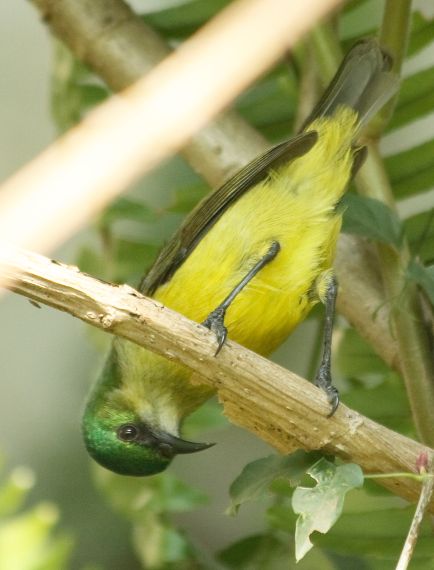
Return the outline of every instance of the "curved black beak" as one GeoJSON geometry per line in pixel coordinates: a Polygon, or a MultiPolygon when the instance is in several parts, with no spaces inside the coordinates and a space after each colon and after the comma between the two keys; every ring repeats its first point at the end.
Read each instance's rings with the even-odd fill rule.
{"type": "Polygon", "coordinates": [[[193,442],[179,438],[170,434],[161,431],[157,436],[159,443],[159,447],[161,451],[165,451],[166,453],[171,455],[195,453],[209,448],[215,445],[214,443],[209,443],[193,442]]]}

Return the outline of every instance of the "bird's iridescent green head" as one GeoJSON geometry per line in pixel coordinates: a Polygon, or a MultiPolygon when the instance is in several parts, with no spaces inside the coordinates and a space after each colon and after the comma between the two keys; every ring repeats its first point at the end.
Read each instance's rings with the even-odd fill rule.
{"type": "Polygon", "coordinates": [[[174,455],[171,450],[170,446],[166,446],[160,439],[150,432],[146,425],[136,420],[129,420],[118,417],[104,419],[86,413],[83,422],[83,432],[86,448],[94,460],[104,467],[119,474],[137,476],[151,475],[163,471],[168,465],[174,455]]]}
{"type": "Polygon", "coordinates": [[[86,447],[93,459],[104,467],[119,474],[134,476],[152,475],[163,471],[169,464],[175,455],[195,452],[208,448],[210,444],[190,442],[178,437],[179,421],[167,398],[163,383],[153,382],[153,389],[143,390],[143,382],[137,383],[127,381],[125,371],[119,363],[119,355],[112,350],[100,377],[92,391],[85,410],[82,425],[82,429],[86,447]]]}
{"type": "Polygon", "coordinates": [[[83,422],[83,433],[87,450],[94,460],[104,467],[118,474],[134,476],[143,476],[156,474],[164,470],[169,464],[175,455],[180,454],[193,453],[208,448],[210,444],[190,442],[168,433],[153,429],[138,419],[129,419],[124,415],[120,417],[100,418],[91,414],[85,414],[83,422]]]}

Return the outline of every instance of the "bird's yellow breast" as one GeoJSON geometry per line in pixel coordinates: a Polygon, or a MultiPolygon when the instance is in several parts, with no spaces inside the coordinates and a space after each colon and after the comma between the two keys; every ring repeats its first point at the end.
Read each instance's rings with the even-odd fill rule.
{"type": "Polygon", "coordinates": [[[345,190],[350,177],[353,158],[351,143],[356,125],[356,113],[343,107],[331,118],[320,118],[308,128],[318,132],[318,141],[308,153],[273,172],[269,178],[250,189],[232,205],[210,229],[169,281],[158,288],[153,296],[171,308],[198,322],[202,322],[224,299],[268,249],[273,241],[278,241],[281,248],[275,259],[262,269],[236,298],[227,311],[225,322],[230,338],[251,349],[264,354],[273,350],[306,315],[318,298],[314,291],[316,283],[332,265],[336,243],[341,224],[341,215],[335,208],[345,190]]]}

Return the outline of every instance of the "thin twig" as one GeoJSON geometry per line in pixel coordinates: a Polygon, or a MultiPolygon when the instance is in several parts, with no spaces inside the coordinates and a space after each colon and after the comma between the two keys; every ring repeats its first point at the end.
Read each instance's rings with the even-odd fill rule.
{"type": "Polygon", "coordinates": [[[427,477],[423,482],[420,496],[412,522],[397,565],[395,570],[406,570],[410,563],[418,538],[422,521],[430,503],[434,490],[434,474],[431,467],[430,473],[431,477],[427,477]]]}

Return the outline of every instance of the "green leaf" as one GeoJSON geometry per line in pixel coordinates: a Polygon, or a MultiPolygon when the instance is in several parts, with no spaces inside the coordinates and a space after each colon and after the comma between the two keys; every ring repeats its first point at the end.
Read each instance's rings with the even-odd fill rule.
{"type": "Polygon", "coordinates": [[[142,276],[153,262],[159,250],[159,246],[149,243],[125,239],[118,239],[114,242],[113,263],[115,271],[111,280],[120,283],[130,283],[136,286],[139,282],[142,276]]]}
{"type": "Polygon", "coordinates": [[[339,35],[342,40],[346,41],[350,40],[350,46],[358,38],[365,35],[371,35],[371,32],[380,25],[384,8],[384,0],[363,0],[361,1],[351,2],[347,4],[342,15],[339,19],[339,35]]]}
{"type": "MultiPolygon", "coordinates": [[[[340,374],[348,378],[361,378],[374,376],[382,378],[390,370],[384,362],[373,350],[371,346],[359,335],[355,329],[350,328],[346,328],[343,332],[342,336],[339,341],[336,354],[334,358],[334,364],[340,374]]],[[[374,314],[373,316],[373,322],[375,322],[374,314]]]]}
{"type": "Polygon", "coordinates": [[[82,119],[85,113],[108,97],[109,91],[91,71],[73,55],[69,49],[61,42],[55,40],[55,52],[51,88],[51,108],[53,117],[57,127],[61,132],[66,131],[82,119]]]}
{"type": "Polygon", "coordinates": [[[345,499],[345,511],[342,516],[347,514],[370,513],[375,517],[375,512],[380,511],[395,509],[397,517],[403,511],[408,504],[401,498],[393,494],[385,488],[381,486],[372,479],[365,479],[363,487],[358,489],[354,489],[345,499]]]}
{"type": "Polygon", "coordinates": [[[412,216],[404,220],[405,235],[409,243],[412,255],[420,259],[425,264],[430,264],[434,263],[434,209],[412,216]]]}
{"type": "Polygon", "coordinates": [[[145,203],[129,197],[121,197],[110,204],[100,217],[100,223],[110,225],[117,221],[126,219],[136,221],[143,223],[148,222],[155,222],[156,212],[145,203]]]}
{"type": "Polygon", "coordinates": [[[80,270],[81,271],[100,279],[105,280],[108,278],[107,269],[104,258],[100,252],[86,245],[80,248],[76,256],[76,263],[80,270]]]}
{"type": "Polygon", "coordinates": [[[68,562],[71,557],[73,542],[70,536],[64,535],[49,539],[51,540],[44,552],[43,560],[39,566],[34,567],[34,570],[67,570],[71,567],[68,562]]]}
{"type": "MultiPolygon", "coordinates": [[[[289,503],[285,502],[282,504],[275,504],[267,509],[267,518],[271,527],[278,530],[283,531],[289,535],[294,535],[297,519],[297,517],[289,503]]],[[[294,489],[292,493],[293,495],[294,489]]]]}
{"type": "Polygon", "coordinates": [[[235,515],[242,504],[246,502],[263,498],[269,494],[269,488],[272,482],[278,478],[285,478],[290,485],[296,485],[304,475],[306,471],[318,458],[318,453],[314,452],[308,453],[300,450],[290,455],[284,456],[276,455],[272,455],[249,463],[231,485],[230,490],[231,503],[226,512],[232,516],[235,515]]]}
{"type": "Polygon", "coordinates": [[[228,4],[231,0],[208,0],[205,2],[202,0],[189,0],[183,2],[179,5],[172,6],[156,12],[145,14],[143,17],[147,23],[167,38],[174,40],[184,39],[189,36],[228,4]]]}
{"type": "MultiPolygon", "coordinates": [[[[316,538],[315,544],[325,549],[344,555],[351,555],[364,557],[367,561],[378,559],[395,561],[398,557],[414,514],[414,506],[407,506],[403,503],[400,507],[380,510],[373,510],[369,512],[344,513],[336,523],[331,533],[316,538]]],[[[432,535],[428,519],[421,525],[417,546],[414,553],[414,559],[423,559],[432,554],[432,535]],[[431,540],[431,550],[429,545],[431,540]]]]}
{"type": "Polygon", "coordinates": [[[411,437],[415,436],[415,432],[406,391],[401,378],[396,373],[390,372],[379,386],[372,387],[361,385],[352,385],[351,389],[345,393],[345,404],[372,419],[394,430],[411,437]]]}
{"type": "Polygon", "coordinates": [[[288,567],[289,557],[289,551],[288,546],[275,536],[270,534],[260,534],[244,538],[234,543],[219,553],[218,558],[227,568],[235,570],[255,570],[262,568],[269,570],[280,570],[288,567]]]}
{"type": "MultiPolygon", "coordinates": [[[[335,537],[333,532],[323,536],[318,536],[315,545],[320,547],[326,551],[340,554],[340,556],[356,556],[362,559],[364,564],[363,568],[375,569],[380,568],[386,570],[394,569],[405,540],[406,532],[402,533],[401,536],[365,537],[363,531],[364,527],[360,524],[360,531],[358,535],[347,538],[340,536],[335,537]],[[381,564],[382,560],[386,564],[381,564]]],[[[424,536],[418,538],[416,550],[410,567],[411,570],[421,568],[428,570],[432,570],[432,563],[433,541],[432,536],[424,536]],[[421,565],[416,564],[417,559],[421,565]],[[428,565],[424,564],[429,561],[428,565]]],[[[369,525],[369,520],[364,522],[369,525]]]]}
{"type": "MultiPolygon", "coordinates": [[[[333,530],[333,537],[329,540],[343,542],[357,537],[361,528],[364,528],[363,538],[370,539],[384,540],[388,538],[405,536],[409,528],[414,512],[414,507],[410,506],[406,508],[394,508],[377,510],[374,515],[373,511],[368,512],[344,513],[336,523],[333,530]]],[[[355,551],[348,550],[349,553],[355,553],[355,551]]],[[[345,546],[342,550],[344,553],[345,546]]]]}
{"type": "Polygon", "coordinates": [[[110,93],[108,89],[101,85],[87,84],[81,84],[80,87],[80,92],[81,97],[80,102],[82,108],[82,112],[86,112],[103,102],[106,98],[107,99],[110,93]]]}
{"type": "Polygon", "coordinates": [[[432,42],[434,37],[434,20],[425,18],[423,14],[419,11],[415,10],[413,14],[411,31],[409,44],[407,50],[407,55],[412,56],[432,42]]]}
{"type": "Polygon", "coordinates": [[[96,467],[97,483],[103,490],[113,508],[121,513],[127,518],[137,523],[145,523],[151,513],[157,514],[186,512],[203,505],[208,501],[206,495],[197,489],[186,484],[172,474],[167,473],[147,478],[122,477],[105,470],[96,467]]]}
{"type": "Polygon", "coordinates": [[[310,536],[315,530],[325,534],[337,520],[342,512],[345,494],[350,490],[363,485],[363,473],[358,465],[352,464],[337,466],[322,458],[307,471],[317,482],[316,486],[312,488],[299,487],[293,492],[292,505],[294,512],[300,515],[296,524],[295,542],[296,548],[296,560],[300,561],[313,546],[310,540],[310,536]]]}
{"type": "MultiPolygon", "coordinates": [[[[414,430],[406,392],[402,380],[397,373],[391,372],[387,365],[379,357],[368,343],[353,329],[347,328],[340,338],[334,360],[334,365],[338,376],[346,378],[346,388],[344,394],[345,403],[349,406],[390,428],[408,435],[412,435],[414,430]]],[[[373,314],[373,324],[376,318],[373,314]]]]}
{"type": "Polygon", "coordinates": [[[344,204],[347,208],[344,214],[343,221],[343,232],[359,235],[394,246],[398,249],[402,242],[403,231],[401,223],[399,219],[394,212],[383,203],[377,200],[352,193],[348,193],[345,197],[344,204]]]}
{"type": "Polygon", "coordinates": [[[2,517],[15,513],[22,505],[27,497],[28,493],[34,484],[35,478],[32,471],[24,467],[17,467],[12,472],[6,481],[2,485],[0,488],[0,517],[2,517]]]}
{"type": "Polygon", "coordinates": [[[138,241],[129,239],[117,238],[112,236],[107,250],[103,252],[98,249],[91,248],[87,246],[81,248],[77,256],[77,264],[82,271],[98,278],[112,282],[119,283],[130,283],[133,287],[137,286],[144,273],[153,262],[159,250],[159,246],[145,241],[138,241]]]}
{"type": "Polygon", "coordinates": [[[390,178],[395,196],[399,198],[404,197],[428,190],[434,186],[434,139],[404,151],[385,158],[385,166],[390,175],[390,178]]]}
{"type": "Polygon", "coordinates": [[[209,192],[209,188],[205,184],[199,183],[200,184],[190,185],[186,187],[176,189],[173,203],[167,210],[174,213],[186,214],[190,212],[205,195],[209,192]]]}
{"type": "Polygon", "coordinates": [[[430,68],[414,74],[403,81],[399,94],[398,102],[391,121],[388,126],[388,130],[392,130],[424,116],[432,111],[434,107],[434,92],[433,88],[434,80],[434,68],[430,68]]]}
{"type": "MultiPolygon", "coordinates": [[[[11,473],[7,479],[0,487],[0,570],[66,570],[73,545],[72,538],[65,534],[57,535],[55,530],[59,515],[58,509],[52,503],[40,503],[30,510],[17,514],[16,513],[23,504],[34,484],[34,473],[26,467],[17,467],[11,473]]],[[[3,456],[0,455],[0,468],[3,462],[3,456]]]]}
{"type": "MultiPolygon", "coordinates": [[[[358,39],[364,36],[371,36],[376,34],[382,20],[384,8],[384,0],[354,0],[346,5],[339,21],[339,35],[343,44],[344,50],[349,49],[352,44],[358,39]]],[[[425,18],[419,10],[415,9],[412,15],[411,31],[407,51],[407,56],[413,56],[433,42],[434,32],[434,21],[425,18]]]]}
{"type": "MultiPolygon", "coordinates": [[[[192,548],[183,535],[183,534],[172,527],[160,517],[154,516],[150,516],[145,525],[135,525],[133,532],[133,541],[136,552],[144,568],[151,570],[180,570],[184,567],[182,562],[191,562],[194,555],[192,548]]],[[[185,569],[191,567],[190,563],[185,569]]]]}
{"type": "Polygon", "coordinates": [[[119,476],[95,465],[96,483],[103,491],[111,507],[133,523],[133,539],[136,551],[145,568],[158,570],[176,570],[189,569],[195,556],[194,550],[182,533],[177,530],[172,523],[170,515],[190,511],[206,503],[208,498],[200,491],[184,483],[173,475],[168,473],[146,478],[136,478],[119,476]]]}
{"type": "Polygon", "coordinates": [[[16,569],[31,570],[35,569],[60,570],[66,569],[69,556],[72,545],[71,540],[67,537],[54,537],[52,532],[58,519],[58,511],[53,505],[47,503],[38,505],[30,511],[0,523],[0,570],[7,570],[16,569]]]}
{"type": "Polygon", "coordinates": [[[236,108],[243,117],[273,142],[287,138],[292,135],[292,129],[298,97],[298,90],[296,76],[292,67],[284,64],[279,66],[241,95],[236,102],[236,108]]]}
{"type": "Polygon", "coordinates": [[[433,305],[434,305],[434,266],[425,267],[415,261],[411,261],[407,269],[407,276],[412,280],[416,282],[425,292],[433,305]]]}

